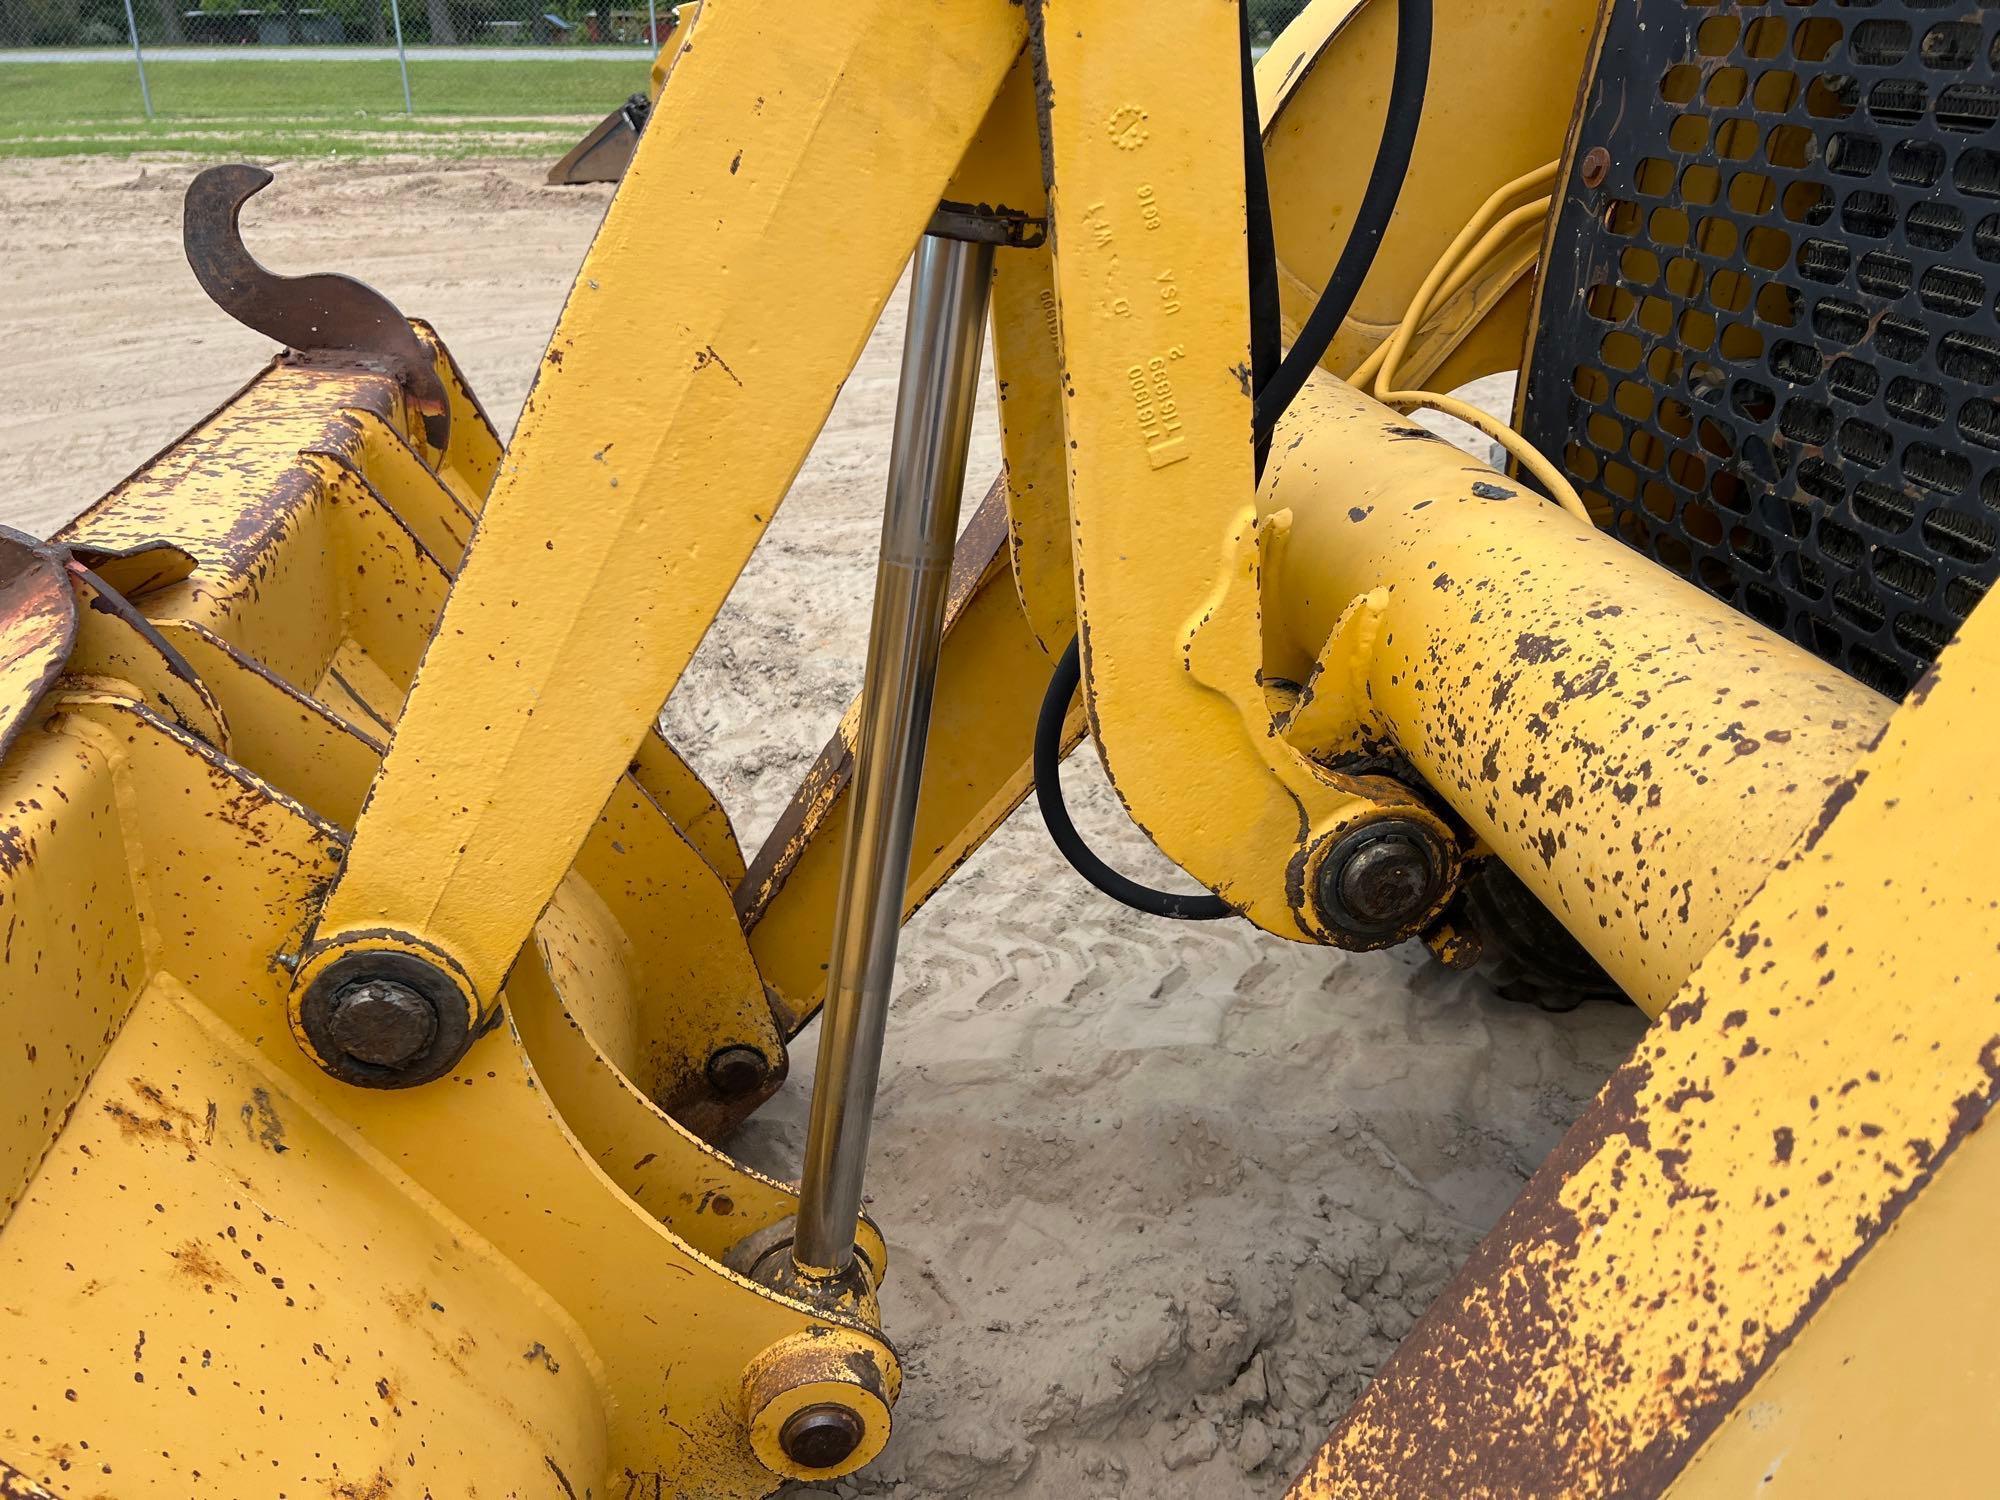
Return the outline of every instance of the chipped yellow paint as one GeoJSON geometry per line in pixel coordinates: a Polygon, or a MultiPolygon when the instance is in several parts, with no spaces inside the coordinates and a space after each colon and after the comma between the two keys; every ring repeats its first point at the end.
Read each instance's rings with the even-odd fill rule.
{"type": "MultiPolygon", "coordinates": [[[[423,1422],[342,1444],[336,1456],[366,1478],[380,1450],[441,1494],[487,1472],[461,1450],[486,1442],[514,1476],[542,1471],[494,1427],[497,1401],[524,1413],[526,1438],[578,1476],[578,1490],[635,1475],[667,1496],[756,1496],[776,1482],[751,1451],[741,1409],[743,1376],[768,1346],[830,1322],[724,1271],[598,1170],[596,1154],[654,1136],[702,1163],[698,1181],[772,1218],[788,1193],[705,1150],[627,1095],[617,1138],[595,1147],[562,1116],[513,1022],[481,1039],[453,1076],[403,1095],[351,1089],[321,1073],[282,1026],[286,963],[341,852],[339,832],[135,705],[68,697],[6,766],[18,804],[5,846],[23,854],[7,890],[17,957],[0,972],[0,1018],[21,1031],[2,1066],[21,1074],[11,1096],[47,1102],[4,1134],[14,1181],[34,1180],[0,1242],[21,1307],[75,1309],[43,1343],[62,1357],[5,1362],[0,1411],[51,1412],[51,1440],[83,1442],[131,1479],[120,1493],[192,1493],[223,1456],[288,1473],[308,1446],[326,1452],[325,1428],[292,1420],[339,1398],[361,1403],[336,1425],[364,1422],[378,1375],[451,1424],[450,1440],[422,1438],[423,1422]],[[271,1341],[272,1314],[258,1312],[248,1341],[209,1321],[224,1299],[208,1260],[175,1299],[119,1270],[125,1255],[170,1274],[177,1250],[216,1233],[235,1256],[214,1192],[236,1212],[287,1219],[297,1253],[227,1270],[248,1294],[299,1297],[301,1347],[271,1341]],[[234,1396],[206,1408],[184,1405],[179,1359],[195,1337],[224,1341],[259,1410],[247,1417],[234,1396]],[[115,1156],[86,1173],[34,1168],[79,1091],[91,1107],[56,1147],[101,1159],[100,1132],[171,1138],[144,1172],[115,1156]],[[431,1369],[418,1357],[432,1339],[417,1287],[493,1345],[489,1357],[431,1369]],[[122,1357],[134,1333],[133,1297],[153,1327],[174,1329],[173,1371],[126,1388],[122,1357]],[[103,1211],[115,1199],[125,1235],[97,1260],[121,1291],[99,1303],[77,1236],[103,1239],[103,1211]],[[206,1160],[209,1100],[231,1151],[283,1156],[255,1170],[206,1160]],[[416,1328],[392,1339],[378,1328],[380,1302],[407,1296],[416,1328]],[[96,1004],[35,1005],[50,982],[88,984],[96,1004]],[[354,1380],[344,1359],[363,1343],[396,1366],[354,1380]],[[88,1377],[121,1393],[80,1412],[64,1395],[88,1377]],[[477,1264],[506,1265],[504,1291],[479,1292],[477,1264]],[[98,1170],[145,1189],[143,1201],[101,1188],[98,1170]],[[322,1366],[311,1338],[347,1347],[322,1366]],[[451,1257],[424,1250],[423,1234],[448,1238],[451,1257]],[[35,829],[59,807],[63,837],[35,829]],[[155,1172],[194,1173],[170,1193],[155,1172]],[[480,1297],[504,1297],[514,1312],[488,1310],[480,1297]],[[513,1348],[516,1321],[538,1325],[513,1348]],[[538,1406],[513,1391],[548,1391],[538,1406]]],[[[16,1464],[36,1458],[8,1432],[3,1449],[16,1464]]],[[[558,1065],[574,1093],[575,1048],[558,1065]]],[[[584,1129],[609,1116],[580,1110],[584,1129]]],[[[662,1203],[666,1218],[697,1210],[662,1203]]]]}
{"type": "Polygon", "coordinates": [[[827,1480],[855,1471],[877,1457],[888,1440],[890,1408],[898,1391],[900,1372],[880,1364],[875,1351],[848,1334],[812,1332],[789,1339],[764,1352],[745,1383],[745,1412],[754,1448],[771,1469],[801,1480],[827,1480]],[[810,1469],[789,1458],[779,1437],[790,1417],[821,1403],[835,1403],[860,1416],[865,1426],[861,1440],[846,1458],[830,1468],[810,1469]]]}
{"type": "Polygon", "coordinates": [[[296,690],[195,621],[160,621],[157,626],[215,695],[230,720],[232,758],[335,825],[351,827],[377,766],[387,734],[377,739],[319,701],[296,690]]]}
{"type": "MultiPolygon", "coordinates": [[[[200,666],[203,684],[186,686],[160,670],[140,671],[155,653],[112,618],[93,625],[90,638],[111,643],[77,657],[79,667],[97,664],[102,686],[119,686],[104,651],[118,647],[126,676],[146,676],[147,687],[125,689],[217,741],[215,709],[200,713],[202,694],[213,693],[223,721],[241,712],[245,743],[226,742],[239,761],[345,827],[352,827],[445,601],[472,512],[413,449],[377,376],[301,370],[281,362],[97,507],[62,539],[90,545],[128,545],[143,526],[179,537],[197,565],[186,579],[146,593],[141,604],[168,642],[200,666]]],[[[690,1086],[713,1046],[740,1040],[761,1046],[781,1078],[784,1054],[728,897],[743,859],[717,800],[654,727],[639,741],[620,795],[653,800],[676,826],[647,843],[668,863],[631,877],[675,893],[643,912],[626,902],[609,938],[629,1011],[620,1023],[647,1049],[646,1079],[696,1116],[708,1103],[690,1086]],[[632,979],[637,953],[664,948],[702,963],[734,966],[729,982],[662,986],[632,979]]],[[[477,423],[461,420],[453,427],[453,447],[483,448],[477,423]]]]}
{"type": "MultiPolygon", "coordinates": [[[[480,469],[483,421],[468,404],[435,478],[400,424],[408,415],[382,377],[277,364],[84,517],[65,539],[110,551],[172,536],[192,558],[192,572],[128,567],[150,625],[201,681],[176,679],[154,639],[113,614],[95,613],[36,722],[0,766],[0,895],[8,946],[0,981],[0,1182],[24,1204],[0,1239],[38,1316],[91,1280],[75,1235],[102,1237],[97,1175],[61,1165],[88,1150],[133,1191],[168,1204],[167,1188],[63,1124],[105,1126],[127,1080],[106,1049],[146,1045],[177,1080],[244,1064],[295,1141],[321,1128],[334,1145],[292,1148],[262,1199],[304,1194],[314,1212],[273,1208],[315,1246],[263,1262],[301,1298],[334,1362],[267,1339],[227,1336],[227,1367],[264,1409],[251,1421],[223,1401],[210,1427],[171,1402],[180,1385],[121,1392],[85,1420],[64,1400],[59,1363],[21,1364],[0,1408],[59,1419],[0,1432],[0,1453],[28,1472],[67,1442],[114,1464],[121,1494],[191,1494],[235,1464],[248,1494],[262,1472],[366,1493],[383,1453],[438,1493],[501,1487],[558,1465],[578,1492],[632,1481],[675,1495],[757,1495],[778,1482],[751,1454],[741,1412],[741,1375],[766,1344],[827,1323],[743,1283],[707,1257],[794,1211],[794,1194],[701,1143],[684,1124],[727,1122],[699,1085],[711,1049],[756,1044],[782,1079],[785,1051],[721,872],[743,868],[726,815],[657,731],[643,737],[567,888],[593,916],[585,931],[552,908],[521,982],[555,1072],[539,1081],[526,1044],[507,1026],[479,1044],[480,1071],[436,1084],[428,1110],[413,1113],[325,1078],[286,1028],[282,1001],[311,910],[333,874],[446,593],[477,500],[461,488],[480,469]],[[393,1330],[369,1310],[369,1295],[421,1312],[415,1277],[393,1269],[403,1224],[458,1248],[423,1255],[429,1295],[494,1344],[440,1372],[424,1364],[451,1322],[422,1315],[393,1330]],[[613,1038],[632,1077],[606,1061],[551,986],[542,965],[598,964],[596,988],[567,997],[613,1038]],[[404,1423],[350,1367],[349,1336],[380,1350],[394,1402],[426,1419],[404,1423]],[[326,1459],[325,1427],[277,1424],[347,1396],[336,1422],[368,1433],[326,1459]],[[519,1339],[482,1298],[500,1297],[538,1325],[519,1339]],[[144,703],[230,752],[225,761],[138,708],[144,703]],[[502,1292],[479,1291],[484,1262],[504,1267],[502,1292]]],[[[183,1215],[206,1213],[208,1200],[178,1184],[166,1218],[124,1222],[119,1253],[170,1270],[183,1215]]],[[[83,1308],[47,1346],[122,1380],[114,1351],[131,1333],[83,1308]]],[[[210,1316],[223,1294],[118,1272],[132,1295],[159,1303],[155,1335],[210,1316]]],[[[240,1195],[242,1176],[203,1144],[158,1161],[240,1195]]],[[[60,547],[45,570],[68,602],[60,547]]],[[[864,1228],[874,1267],[888,1262],[878,1235],[864,1228]]]]}
{"type": "Polygon", "coordinates": [[[2000,1193],[2000,1132],[1988,1127],[1969,1136],[1728,1414],[1723,1424],[1667,1490],[1677,1500],[1754,1496],[1759,1500],[1819,1500],[1832,1495],[1980,1497],[1994,1493],[1994,1457],[1985,1435],[2000,1404],[2000,1363],[1993,1355],[2000,1328],[2000,1282],[1990,1274],[2000,1193]]]}
{"type": "MultiPolygon", "coordinates": [[[[2000,920],[1990,875],[2000,816],[1986,771],[2000,665],[2000,613],[1979,609],[1890,721],[1879,745],[1821,794],[1822,810],[1708,953],[1682,991],[1335,1433],[1296,1494],[1450,1493],[1656,1494],[1733,1409],[1742,1413],[1687,1493],[1743,1493],[1731,1473],[1757,1488],[1776,1454],[1767,1420],[1847,1440],[1803,1465],[1806,1474],[1838,1472],[1840,1493],[1875,1493],[1838,1454],[1861,1466],[1911,1462],[1907,1432],[1883,1424],[1884,1395],[1846,1370],[1856,1333],[1905,1308],[1914,1321],[1977,1320],[1989,1356],[2000,1302],[1952,1291],[1990,1263],[1991,1194],[1984,1232],[1964,1225],[1957,1186],[1927,1215],[1928,1194],[1959,1170],[1990,1183],[1992,1144],[1981,1130],[2000,1085],[2000,998],[1993,979],[2000,920]],[[1937,1273],[1920,1284],[1902,1282],[1892,1266],[1937,1273]],[[1891,1227],[1924,1243],[1892,1252],[1891,1227]],[[1969,1137],[1980,1154],[1954,1166],[1969,1137]]],[[[1924,1348],[1949,1349],[1955,1336],[1915,1328],[1862,1358],[1885,1375],[1924,1348]]],[[[1972,1429],[1959,1427],[1941,1478],[1987,1458],[1972,1429]]],[[[1930,1386],[1962,1379],[1946,1365],[1921,1377],[1930,1386]]]]}
{"type": "Polygon", "coordinates": [[[591,1360],[573,1325],[465,1223],[439,1213],[336,1118],[304,1097],[185,989],[162,975],[149,984],[82,1094],[67,1129],[0,1239],[0,1317],[35,1330],[0,1367],[0,1453],[63,1493],[182,1500],[192,1494],[361,1494],[426,1483],[437,1493],[505,1492],[530,1474],[568,1473],[581,1489],[609,1467],[591,1360]]]}
{"type": "Polygon", "coordinates": [[[4,922],[0,922],[0,979],[8,998],[0,1010],[0,1213],[13,1208],[65,1123],[105,1049],[121,1027],[148,972],[147,938],[127,854],[114,785],[79,744],[36,727],[9,751],[0,802],[0,868],[6,878],[4,922]],[[34,1003],[53,990],[63,996],[63,1004],[34,1003]],[[76,910],[83,893],[91,895],[88,910],[76,910]]]}
{"type": "Polygon", "coordinates": [[[1307,692],[1292,716],[1303,749],[1328,760],[1391,744],[1646,1010],[1663,1007],[1880,730],[1891,705],[1847,676],[1337,380],[1318,376],[1279,426],[1261,503],[1289,513],[1286,540],[1266,581],[1269,659],[1307,692]],[[1338,631],[1359,598],[1388,590],[1372,629],[1353,640],[1338,631]]]}
{"type": "Polygon", "coordinates": [[[447,573],[456,573],[471,535],[477,512],[428,467],[404,435],[373,412],[363,409],[350,413],[360,438],[358,451],[334,451],[325,455],[332,463],[353,473],[439,562],[447,573]]]}
{"type": "MultiPolygon", "coordinates": [[[[430,331],[452,412],[450,448],[427,452],[387,376],[277,364],[72,528],[107,549],[172,539],[195,561],[140,602],[203,681],[186,692],[128,639],[100,631],[0,766],[0,1184],[19,1206],[0,1237],[6,1303],[41,1349],[0,1369],[0,1476],[68,1489],[83,1442],[122,1495],[375,1483],[748,1497],[795,1470],[773,1441],[784,1415],[825,1394],[866,1407],[865,1460],[883,1441],[901,1370],[873,1324],[754,1288],[719,1261],[793,1212],[794,1195],[704,1142],[745,1108],[709,1096],[703,1065],[718,1046],[755,1046],[783,1078],[784,1042],[817,1008],[847,792],[851,715],[748,870],[725,814],[651,721],[773,510],[940,195],[1052,213],[1052,249],[1002,252],[994,313],[1008,474],[962,546],[905,910],[936,888],[1028,790],[1028,731],[1053,651],[1081,620],[1090,715],[1126,805],[1171,857],[1276,933],[1323,937],[1305,896],[1329,834],[1390,808],[1438,820],[1406,787],[1336,767],[1396,751],[1651,1010],[1696,979],[1340,1431],[1307,1493],[1655,1492],[1719,1429],[1689,1485],[1767,1477],[1775,1442],[1853,1431],[1872,1378],[1935,1386],[1958,1331],[1916,1325],[1912,1279],[1962,1278],[1984,1250],[1960,1185],[1995,1080],[1992,996],[1959,994],[1999,938],[1979,861],[1998,833],[1978,762],[2000,622],[1975,621],[1858,777],[1850,773],[1887,719],[1881,700],[1330,380],[1308,391],[1252,496],[1234,6],[1202,0],[1151,26],[1111,0],[940,0],[924,26],[887,0],[808,29],[778,0],[736,0],[705,15],[570,300],[510,458],[430,331]],[[388,922],[474,972],[467,1004],[495,1021],[448,1078],[396,1094],[330,1080],[288,1029],[286,1000],[322,896],[325,940],[388,922]],[[1030,122],[1040,68],[1053,202],[1030,122]]],[[[1419,180],[1332,363],[1365,350],[1490,183],[1554,155],[1590,7],[1475,2],[1440,17],[1440,76],[1489,82],[1440,94],[1418,145],[1419,180]]],[[[1322,0],[1260,69],[1288,311],[1296,318],[1343,237],[1369,153],[1328,150],[1380,118],[1392,8],[1322,0]]],[[[1525,317],[1518,254],[1420,329],[1412,366],[1441,384],[1494,365],[1525,317]]],[[[1787,1484],[1851,1479],[1802,1463],[1787,1484]]],[[[1974,1387],[1938,1401],[1977,1420],[1974,1387]]]]}
{"type": "Polygon", "coordinates": [[[77,597],[77,634],[62,675],[66,690],[107,692],[143,703],[152,711],[221,750],[228,750],[232,739],[227,720],[213,694],[173,652],[173,648],[120,595],[79,564],[69,564],[68,580],[77,597]]]}

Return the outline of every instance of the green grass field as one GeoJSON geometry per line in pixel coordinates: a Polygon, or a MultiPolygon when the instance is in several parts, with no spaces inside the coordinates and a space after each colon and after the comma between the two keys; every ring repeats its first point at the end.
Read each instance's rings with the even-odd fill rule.
{"type": "Polygon", "coordinates": [[[145,120],[131,63],[0,64],[0,157],[177,152],[277,157],[325,155],[542,156],[568,149],[585,123],[601,116],[647,82],[647,63],[626,58],[445,61],[412,56],[410,68],[415,114],[405,116],[398,68],[393,60],[270,60],[203,62],[149,59],[147,71],[157,118],[145,120]]]}

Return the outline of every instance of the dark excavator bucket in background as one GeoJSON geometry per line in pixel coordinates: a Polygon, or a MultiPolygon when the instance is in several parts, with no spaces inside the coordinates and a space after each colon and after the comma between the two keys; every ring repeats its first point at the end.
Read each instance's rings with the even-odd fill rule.
{"type": "Polygon", "coordinates": [[[550,169],[546,180],[554,186],[617,181],[624,175],[652,105],[647,93],[636,93],[606,117],[550,169]]]}
{"type": "Polygon", "coordinates": [[[654,32],[658,50],[650,69],[648,90],[634,94],[605,118],[551,168],[546,180],[554,186],[619,181],[628,167],[641,132],[701,7],[699,0],[685,0],[679,5],[663,9],[664,27],[654,32]]]}

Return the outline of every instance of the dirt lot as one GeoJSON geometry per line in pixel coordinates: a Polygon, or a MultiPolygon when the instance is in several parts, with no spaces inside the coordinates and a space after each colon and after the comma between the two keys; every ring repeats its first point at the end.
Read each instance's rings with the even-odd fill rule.
{"type": "MultiPolygon", "coordinates": [[[[1081,885],[1028,811],[1016,815],[909,928],[869,1183],[895,1259],[884,1311],[910,1371],[889,1451],[847,1494],[1230,1497],[1274,1494],[1398,1340],[1638,1033],[1637,1014],[1598,1007],[1556,1018],[1505,1004],[1406,951],[1358,958],[1286,945],[1236,923],[1179,927],[1130,914],[1081,885]]],[[[0,324],[0,522],[39,532],[57,525],[239,385],[267,350],[203,301],[177,252],[177,215],[187,167],[54,161],[0,166],[0,251],[14,275],[0,324]]],[[[666,711],[669,728],[729,804],[747,846],[761,838],[858,681],[902,311],[892,303],[774,530],[666,711]]],[[[602,190],[546,190],[528,165],[374,163],[289,167],[249,214],[248,241],[277,270],[346,269],[438,325],[501,425],[507,426],[606,198],[602,190]]],[[[1123,820],[1087,753],[1065,775],[1086,834],[1133,873],[1164,880],[1165,866],[1123,820]]],[[[734,1144],[740,1154],[784,1176],[795,1171],[811,1069],[810,1036],[786,1092],[734,1144]]],[[[998,460],[990,416],[975,437],[974,490],[982,492],[998,460]]]]}

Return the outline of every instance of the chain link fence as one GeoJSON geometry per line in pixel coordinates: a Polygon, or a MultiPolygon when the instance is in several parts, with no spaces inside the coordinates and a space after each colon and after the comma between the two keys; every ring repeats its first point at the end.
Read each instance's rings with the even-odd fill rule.
{"type": "MultiPolygon", "coordinates": [[[[247,47],[384,47],[394,45],[398,26],[406,46],[649,47],[670,19],[670,3],[594,5],[572,0],[408,0],[406,15],[393,0],[282,0],[250,5],[241,0],[122,0],[0,0],[0,51],[128,48],[135,38],[143,49],[247,47]]],[[[1248,0],[1253,43],[1266,46],[1304,7],[1307,0],[1248,0]]]]}
{"type": "MultiPolygon", "coordinates": [[[[199,149],[199,141],[237,132],[282,154],[338,149],[449,149],[464,132],[443,124],[481,118],[507,127],[483,132],[503,153],[534,154],[581,119],[598,117],[645,84],[647,66],[674,18],[673,0],[0,0],[0,156],[145,149],[199,149]]],[[[1308,0],[1246,0],[1253,44],[1261,51],[1308,0]]]]}
{"type": "Polygon", "coordinates": [[[1244,0],[1249,16],[1249,28],[1253,49],[1261,49],[1269,46],[1279,33],[1305,8],[1309,0],[1244,0]]]}
{"type": "Polygon", "coordinates": [[[663,0],[650,4],[594,5],[569,0],[283,0],[256,5],[233,0],[75,0],[0,0],[0,52],[129,49],[135,39],[145,50],[308,47],[391,47],[400,35],[407,47],[603,47],[649,48],[670,22],[672,5],[663,0]]]}

